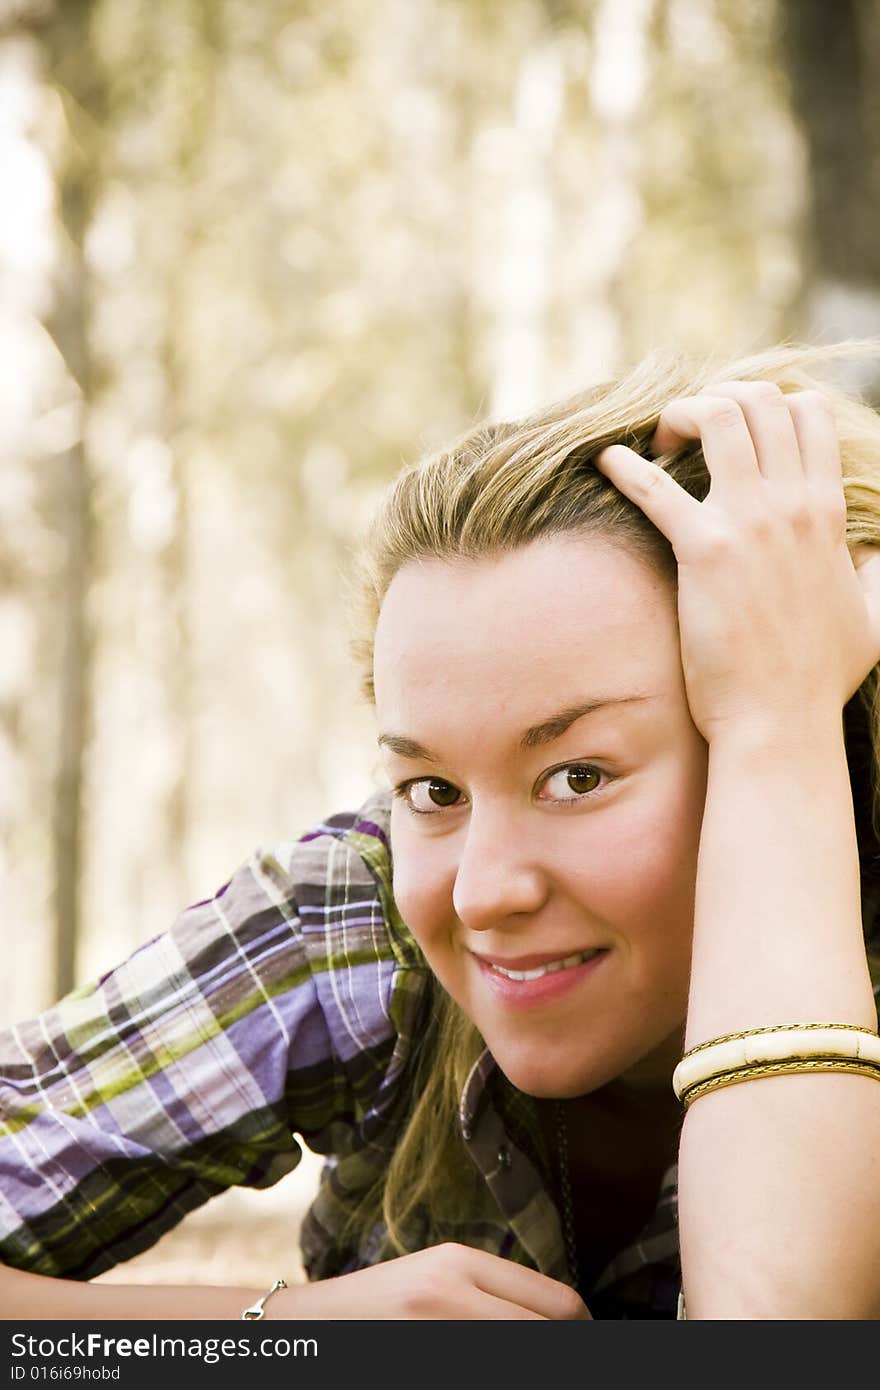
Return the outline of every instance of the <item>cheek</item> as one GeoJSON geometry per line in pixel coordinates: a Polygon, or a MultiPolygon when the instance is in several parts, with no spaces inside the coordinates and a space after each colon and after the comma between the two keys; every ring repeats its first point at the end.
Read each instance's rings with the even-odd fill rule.
{"type": "Polygon", "coordinates": [[[456,870],[451,864],[447,872],[439,844],[422,844],[409,840],[404,833],[392,838],[392,856],[393,870],[392,885],[395,901],[403,919],[423,949],[430,949],[431,944],[447,932],[452,914],[452,897],[456,870]]]}
{"type": "Polygon", "coordinates": [[[601,897],[606,914],[622,922],[647,913],[655,918],[692,911],[703,800],[700,796],[670,795],[628,804],[625,815],[608,819],[601,842],[591,846],[593,867],[588,880],[591,893],[601,897]]]}

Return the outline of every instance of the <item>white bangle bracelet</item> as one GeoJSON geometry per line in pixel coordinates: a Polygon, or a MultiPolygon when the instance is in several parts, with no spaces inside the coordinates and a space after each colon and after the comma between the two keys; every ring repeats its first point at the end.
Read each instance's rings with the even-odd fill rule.
{"type": "Polygon", "coordinates": [[[854,1024],[819,1024],[779,1025],[727,1036],[698,1045],[685,1053],[673,1072],[672,1083],[675,1094],[681,1099],[693,1086],[728,1073],[733,1080],[738,1070],[768,1064],[795,1062],[832,1064],[836,1060],[880,1068],[880,1036],[854,1024]]]}

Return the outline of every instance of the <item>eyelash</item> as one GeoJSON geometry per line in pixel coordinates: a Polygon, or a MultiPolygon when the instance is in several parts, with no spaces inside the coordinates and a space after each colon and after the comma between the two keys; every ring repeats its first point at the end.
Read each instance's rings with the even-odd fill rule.
{"type": "MultiPolygon", "coordinates": [[[[597,773],[604,779],[603,785],[589,792],[574,796],[570,799],[554,800],[552,804],[563,806],[574,806],[601,795],[615,779],[602,769],[592,764],[578,761],[560,766],[549,771],[544,779],[545,782],[557,774],[575,768],[597,773]]],[[[438,807],[431,811],[418,810],[410,802],[407,795],[411,787],[420,784],[435,781],[459,791],[454,785],[439,777],[410,778],[392,788],[393,795],[402,801],[405,808],[412,815],[422,817],[433,816],[444,811],[459,810],[458,806],[438,807]]]]}

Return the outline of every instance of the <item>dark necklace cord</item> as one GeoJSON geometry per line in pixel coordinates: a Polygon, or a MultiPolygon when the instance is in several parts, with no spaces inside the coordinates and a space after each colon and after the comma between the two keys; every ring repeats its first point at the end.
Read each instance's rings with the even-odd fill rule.
{"type": "Polygon", "coordinates": [[[556,1124],[556,1132],[560,1187],[562,1198],[562,1224],[570,1276],[576,1288],[580,1293],[580,1279],[574,1216],[574,1208],[571,1188],[567,1124],[563,1102],[557,1099],[554,1103],[556,1124]]]}

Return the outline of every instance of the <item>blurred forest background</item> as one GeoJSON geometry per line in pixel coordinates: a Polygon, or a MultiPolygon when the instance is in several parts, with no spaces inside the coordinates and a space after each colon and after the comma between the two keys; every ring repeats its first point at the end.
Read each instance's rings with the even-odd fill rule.
{"type": "MultiPolygon", "coordinates": [[[[787,336],[821,339],[880,331],[880,2],[872,0],[275,0],[0,0],[0,872],[5,906],[0,1026],[27,1015],[111,965],[222,883],[256,843],[297,836],[322,815],[357,806],[380,781],[372,716],[358,695],[340,610],[342,572],[382,490],[401,466],[485,416],[512,416],[608,375],[654,346],[747,349],[787,336]]],[[[316,1180],[317,1158],[307,1153],[301,1168],[268,1194],[230,1193],[192,1216],[151,1251],[103,1278],[267,1284],[280,1271],[297,1278],[296,1222],[316,1180]]],[[[864,374],[852,383],[877,397],[877,382],[864,374]]]]}

